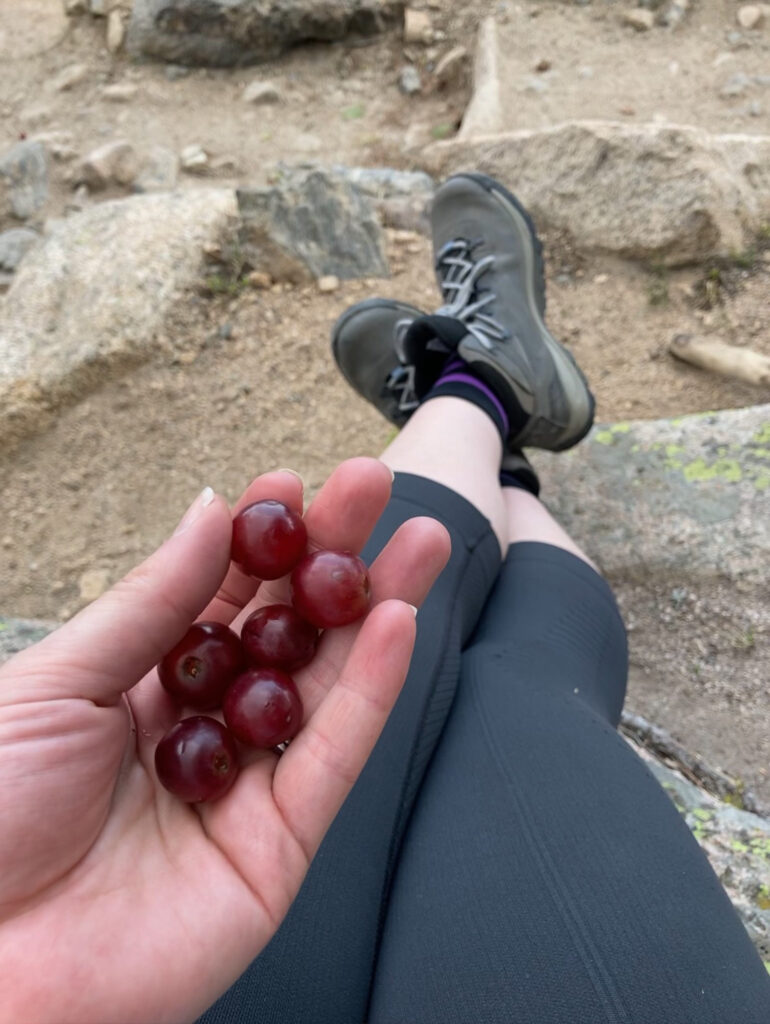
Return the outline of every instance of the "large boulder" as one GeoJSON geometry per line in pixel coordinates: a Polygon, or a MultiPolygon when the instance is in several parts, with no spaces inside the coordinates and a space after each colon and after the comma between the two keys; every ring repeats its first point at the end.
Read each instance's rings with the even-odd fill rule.
{"type": "Polygon", "coordinates": [[[712,135],[698,128],[653,124],[627,125],[616,122],[570,122],[550,128],[434,143],[424,154],[424,164],[436,175],[472,169],[492,174],[510,186],[543,225],[570,231],[579,247],[614,253],[623,257],[679,265],[750,248],[753,235],[770,221],[770,135],[712,135]]]}
{"type": "Polygon", "coordinates": [[[141,196],[101,204],[53,225],[45,239],[27,254],[0,309],[0,437],[4,442],[38,427],[57,404],[75,399],[101,382],[111,369],[125,367],[148,357],[165,318],[172,306],[199,279],[205,243],[218,243],[231,227],[236,215],[235,193],[227,189],[202,190],[141,196]]]}
{"type": "Polygon", "coordinates": [[[595,428],[581,447],[556,455],[535,453],[546,503],[605,573],[617,592],[630,633],[631,665],[629,707],[668,729],[679,740],[746,782],[764,807],[770,809],[770,779],[765,770],[770,761],[770,644],[770,405],[656,421],[638,421],[595,428]]]}
{"type": "Polygon", "coordinates": [[[233,66],[248,64],[272,58],[294,45],[307,41],[335,41],[350,35],[371,36],[399,20],[404,9],[401,0],[135,0],[127,38],[127,47],[130,52],[188,65],[233,66]]]}
{"type": "Polygon", "coordinates": [[[286,175],[278,185],[265,188],[241,188],[237,194],[241,225],[239,238],[242,258],[254,269],[267,271],[276,279],[299,280],[330,275],[343,279],[388,275],[382,231],[371,202],[342,175],[317,169],[286,175]]]}

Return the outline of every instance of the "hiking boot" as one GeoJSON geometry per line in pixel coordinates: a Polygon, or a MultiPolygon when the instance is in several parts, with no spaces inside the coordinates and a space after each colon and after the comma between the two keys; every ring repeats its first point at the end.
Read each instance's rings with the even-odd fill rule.
{"type": "Polygon", "coordinates": [[[420,403],[438,377],[450,353],[457,353],[475,374],[493,390],[507,412],[511,428],[506,447],[510,452],[525,446],[561,451],[580,442],[593,423],[594,400],[584,377],[569,351],[551,336],[544,323],[545,289],[542,249],[530,216],[517,199],[493,178],[471,172],[451,177],[437,191],[431,211],[436,273],[445,304],[435,314],[416,317],[393,341],[403,370],[391,383],[397,392],[398,408],[405,410],[420,403]]]}

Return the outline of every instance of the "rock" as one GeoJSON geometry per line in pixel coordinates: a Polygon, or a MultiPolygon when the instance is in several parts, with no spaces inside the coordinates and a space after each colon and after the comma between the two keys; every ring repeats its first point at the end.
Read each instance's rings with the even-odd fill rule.
{"type": "Polygon", "coordinates": [[[372,36],[395,24],[401,18],[402,0],[329,0],[320,7],[316,0],[294,0],[290,3],[256,3],[251,0],[139,0],[134,0],[126,47],[134,55],[142,54],[185,65],[220,66],[243,65],[275,57],[292,46],[307,41],[331,41],[344,39],[348,36],[372,36]]]}
{"type": "Polygon", "coordinates": [[[173,64],[169,64],[164,69],[164,77],[169,81],[177,81],[189,76],[191,72],[191,68],[173,64]]]}
{"type": "Polygon", "coordinates": [[[715,797],[654,757],[643,747],[629,740],[630,745],[644,761],[672,800],[705,853],[737,911],[761,958],[770,962],[770,860],[767,855],[770,845],[770,819],[742,810],[715,797]]]}
{"type": "Polygon", "coordinates": [[[118,52],[122,47],[125,41],[126,29],[122,13],[118,10],[111,10],[107,18],[106,41],[107,49],[112,53],[118,52]]]}
{"type": "Polygon", "coordinates": [[[404,41],[408,44],[429,44],[433,38],[433,33],[431,20],[429,12],[407,8],[404,12],[404,41]]]}
{"type": "Polygon", "coordinates": [[[662,124],[639,125],[584,121],[538,130],[514,132],[467,141],[457,140],[435,143],[423,153],[422,164],[438,177],[461,170],[479,170],[505,181],[516,181],[517,194],[543,226],[569,230],[579,247],[615,253],[626,258],[661,261],[672,266],[746,250],[756,232],[770,220],[770,135],[712,135],[700,129],[662,124]]]}
{"type": "Polygon", "coordinates": [[[88,9],[88,5],[87,0],[64,0],[64,7],[65,13],[69,16],[73,16],[87,13],[88,9]]]}
{"type": "Polygon", "coordinates": [[[109,572],[104,569],[91,569],[83,573],[79,580],[79,591],[81,601],[89,603],[95,600],[99,597],[109,588],[111,581],[109,572]]]}
{"type": "Polygon", "coordinates": [[[730,76],[726,83],[721,88],[719,94],[721,98],[736,98],[744,96],[752,84],[750,77],[742,72],[736,72],[730,76]]]}
{"type": "Polygon", "coordinates": [[[266,290],[271,288],[274,282],[270,274],[259,271],[252,271],[247,275],[246,280],[250,286],[257,290],[266,290]]]}
{"type": "Polygon", "coordinates": [[[58,627],[58,623],[49,621],[16,619],[0,615],[0,663],[4,662],[17,653],[31,646],[41,640],[49,633],[58,627]]]}
{"type": "Polygon", "coordinates": [[[18,219],[23,220],[29,219],[41,210],[47,201],[49,192],[48,175],[48,160],[45,148],[40,142],[24,141],[16,144],[0,161],[0,219],[9,213],[18,219]]]}
{"type": "Polygon", "coordinates": [[[655,20],[655,16],[652,11],[644,8],[638,8],[623,12],[622,16],[624,23],[632,27],[638,31],[647,31],[654,27],[655,20]]]}
{"type": "Polygon", "coordinates": [[[317,284],[318,291],[323,294],[327,294],[335,292],[339,290],[340,284],[339,278],[334,275],[325,275],[318,279],[317,284]]]}
{"type": "Polygon", "coordinates": [[[430,234],[429,209],[435,189],[435,182],[426,173],[395,170],[388,168],[353,168],[334,166],[328,172],[346,180],[372,202],[384,225],[399,229],[415,230],[423,234],[430,234]]]}
{"type": "Polygon", "coordinates": [[[253,269],[269,272],[275,280],[301,281],[333,275],[341,279],[387,276],[388,271],[381,230],[371,203],[344,178],[319,170],[288,174],[278,185],[268,188],[245,188],[238,190],[238,204],[242,220],[239,240],[242,252],[253,269]]]}
{"type": "Polygon", "coordinates": [[[678,28],[680,24],[684,21],[686,15],[689,10],[689,0],[674,0],[664,7],[659,16],[660,23],[672,30],[678,28]]]}
{"type": "Polygon", "coordinates": [[[190,144],[182,149],[180,156],[180,160],[182,168],[189,173],[196,174],[205,174],[208,168],[209,161],[209,157],[205,149],[199,144],[190,144]]]}
{"type": "Polygon", "coordinates": [[[131,102],[138,94],[138,86],[133,83],[124,82],[109,84],[102,89],[102,97],[110,102],[121,103],[131,102]]]}
{"type": "Polygon", "coordinates": [[[399,73],[398,82],[399,89],[403,94],[408,96],[417,94],[422,91],[422,84],[418,70],[412,65],[405,65],[399,73]]]}
{"type": "Polygon", "coordinates": [[[272,82],[260,80],[255,80],[246,86],[242,95],[242,100],[246,103],[257,105],[273,105],[281,103],[284,100],[282,94],[278,87],[272,82]]]}
{"type": "Polygon", "coordinates": [[[770,762],[770,689],[770,647],[759,639],[770,632],[770,405],[665,420],[628,422],[596,427],[580,447],[558,456],[533,453],[550,509],[612,582],[630,629],[632,673],[628,706],[655,721],[713,763],[744,780],[764,807],[770,808],[770,780],[758,770],[770,762]]]}
{"type": "Polygon", "coordinates": [[[176,154],[170,149],[160,146],[154,146],[149,151],[133,183],[133,190],[140,193],[160,191],[170,191],[176,187],[178,178],[179,162],[176,154]]]}
{"type": "Polygon", "coordinates": [[[440,88],[452,88],[464,85],[469,77],[470,73],[470,56],[465,46],[456,46],[447,52],[438,62],[434,71],[435,80],[440,88]]]}
{"type": "Polygon", "coordinates": [[[122,0],[89,0],[90,12],[94,17],[107,17],[116,7],[120,6],[122,0]]]}
{"type": "Polygon", "coordinates": [[[68,91],[85,80],[88,75],[88,69],[86,65],[82,63],[76,63],[67,66],[54,77],[51,82],[51,87],[54,91],[61,92],[68,91]]]}
{"type": "Polygon", "coordinates": [[[139,158],[133,146],[125,140],[117,140],[101,146],[89,153],[81,163],[76,174],[76,184],[86,184],[89,189],[99,191],[114,185],[127,186],[133,182],[139,170],[139,158]]]}
{"type": "Polygon", "coordinates": [[[51,226],[48,236],[25,257],[0,311],[0,438],[4,445],[47,424],[50,411],[101,385],[108,375],[150,357],[175,302],[189,303],[189,291],[197,286],[202,268],[202,246],[209,241],[222,241],[233,229],[237,211],[234,191],[214,188],[133,197],[100,203],[51,226]]]}
{"type": "Polygon", "coordinates": [[[757,5],[745,5],[738,8],[737,17],[738,22],[743,29],[751,30],[760,26],[763,20],[763,10],[757,5]]]}
{"type": "Polygon", "coordinates": [[[473,94],[464,115],[458,137],[464,141],[479,135],[495,133],[501,130],[503,123],[502,107],[500,93],[499,67],[497,26],[494,17],[485,17],[479,26],[473,68],[473,94]]]}
{"type": "Polygon", "coordinates": [[[0,233],[0,270],[7,272],[15,272],[26,252],[41,238],[36,232],[26,228],[16,228],[0,233]]]}

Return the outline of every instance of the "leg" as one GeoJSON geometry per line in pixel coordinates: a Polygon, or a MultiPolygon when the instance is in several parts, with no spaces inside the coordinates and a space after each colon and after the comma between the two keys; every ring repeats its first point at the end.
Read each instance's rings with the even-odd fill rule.
{"type": "Polygon", "coordinates": [[[368,1018],[374,1024],[432,1024],[571,1024],[575,1022],[641,1024],[744,1024],[766,1020],[770,1011],[770,980],[706,858],[663,790],[615,729],[621,711],[626,677],[626,639],[609,587],[566,543],[552,546],[554,523],[530,503],[510,494],[509,527],[522,540],[513,544],[470,646],[465,650],[456,702],[418,798],[405,838],[392,890],[368,1018]]]}

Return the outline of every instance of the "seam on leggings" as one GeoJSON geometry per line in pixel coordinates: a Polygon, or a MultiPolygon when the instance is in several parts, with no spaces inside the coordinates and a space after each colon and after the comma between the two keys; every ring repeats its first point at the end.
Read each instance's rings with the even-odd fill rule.
{"type": "MultiPolygon", "coordinates": [[[[544,886],[567,929],[597,995],[606,1008],[608,1024],[632,1024],[632,1018],[610,974],[603,965],[601,958],[583,924],[579,914],[546,848],[536,841],[535,832],[528,807],[508,769],[491,732],[483,706],[479,698],[479,685],[475,663],[471,672],[473,701],[490,751],[500,772],[508,782],[509,791],[520,817],[521,830],[543,880],[544,886]]],[[[554,692],[553,697],[565,699],[563,695],[554,692]]],[[[607,726],[604,720],[598,717],[598,721],[607,726]]]]}
{"type": "MultiPolygon", "coordinates": [[[[409,815],[404,814],[404,797],[410,788],[414,764],[428,711],[435,692],[434,686],[423,705],[420,716],[420,722],[408,758],[408,769],[404,777],[399,800],[399,812],[392,835],[386,863],[386,869],[380,896],[380,901],[371,968],[369,989],[367,999],[367,1009],[371,1003],[375,974],[375,967],[381,946],[387,913],[387,897],[392,885],[392,881],[400,847],[409,815]]],[[[458,586],[451,607],[451,613],[445,617],[446,625],[439,642],[446,647],[447,637],[459,631],[458,608],[462,587],[458,586]]],[[[451,705],[454,701],[459,680],[459,665],[457,679],[451,705]]],[[[470,559],[466,558],[466,567],[470,559]]]]}

